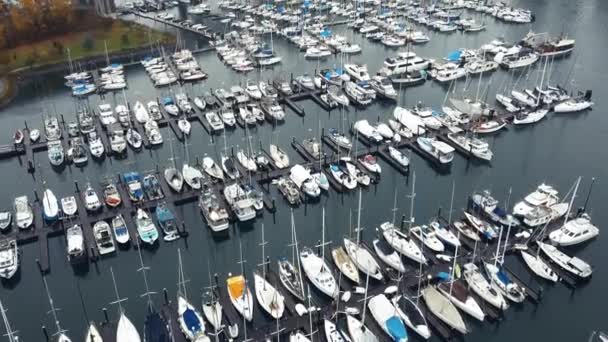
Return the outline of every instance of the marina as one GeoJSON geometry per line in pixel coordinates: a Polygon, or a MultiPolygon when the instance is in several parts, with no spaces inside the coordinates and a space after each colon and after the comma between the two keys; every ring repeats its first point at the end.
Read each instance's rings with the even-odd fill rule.
{"type": "Polygon", "coordinates": [[[124,3],[119,17],[177,35],[176,47],[158,46],[138,62],[119,64],[106,55],[106,64],[76,65],[69,75],[52,74],[22,89],[15,102],[0,110],[0,129],[6,138],[0,145],[4,199],[0,203],[0,307],[9,339],[51,341],[65,335],[73,341],[90,340],[96,328],[103,341],[142,341],[154,336],[161,341],[341,341],[469,340],[583,340],[600,336],[608,329],[601,317],[601,289],[606,283],[602,228],[608,217],[598,208],[608,195],[604,186],[606,152],[598,147],[607,120],[601,114],[604,76],[594,54],[608,51],[607,45],[591,40],[603,35],[593,11],[608,13],[598,4],[539,4],[530,0],[510,5],[448,0],[431,8],[400,0],[385,5],[310,2],[265,6],[225,1],[215,4],[159,4],[124,3]],[[573,20],[565,27],[553,20],[558,15],[573,20]]]}

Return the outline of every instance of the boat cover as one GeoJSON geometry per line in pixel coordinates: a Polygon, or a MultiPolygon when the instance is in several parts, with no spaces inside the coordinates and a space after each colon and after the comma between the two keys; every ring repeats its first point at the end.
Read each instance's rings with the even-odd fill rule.
{"type": "Polygon", "coordinates": [[[393,316],[386,321],[387,329],[393,339],[400,342],[407,341],[407,332],[403,323],[397,316],[393,316]]]}
{"type": "Polygon", "coordinates": [[[196,314],[192,309],[188,308],[183,314],[183,318],[188,330],[194,333],[201,331],[201,323],[196,314]]]}
{"type": "Polygon", "coordinates": [[[235,277],[228,278],[227,281],[228,289],[231,297],[234,298],[238,298],[242,296],[244,292],[245,288],[245,280],[243,276],[233,276],[235,277]]]}

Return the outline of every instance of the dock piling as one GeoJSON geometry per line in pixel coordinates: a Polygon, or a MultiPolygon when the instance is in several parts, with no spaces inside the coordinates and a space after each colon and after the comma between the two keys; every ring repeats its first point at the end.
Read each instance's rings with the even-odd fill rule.
{"type": "Polygon", "coordinates": [[[80,193],[79,184],[78,186],[78,181],[75,180],[74,182],[76,193],[80,193]]]}
{"type": "Polygon", "coordinates": [[[37,190],[34,190],[34,194],[35,202],[39,202],[39,198],[37,190]]]}
{"type": "Polygon", "coordinates": [[[102,309],[106,324],[107,323],[109,323],[110,322],[109,317],[107,311],[107,310],[105,307],[103,308],[102,309]]]}
{"type": "Polygon", "coordinates": [[[47,330],[45,326],[43,324],[42,326],[42,331],[45,337],[45,340],[48,341],[49,341],[49,335],[47,330]]]}
{"type": "Polygon", "coordinates": [[[163,296],[165,303],[165,304],[169,304],[168,293],[167,289],[165,288],[163,288],[163,296]]]}

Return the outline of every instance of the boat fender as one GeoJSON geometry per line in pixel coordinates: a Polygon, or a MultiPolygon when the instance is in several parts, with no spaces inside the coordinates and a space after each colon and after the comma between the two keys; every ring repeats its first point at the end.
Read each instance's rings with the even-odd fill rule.
{"type": "Polygon", "coordinates": [[[350,291],[346,291],[346,293],[345,291],[341,297],[341,299],[343,302],[347,302],[349,301],[351,297],[351,293],[350,291]]]}
{"type": "Polygon", "coordinates": [[[384,291],[384,294],[388,295],[392,295],[397,293],[398,291],[398,287],[394,285],[393,285],[386,287],[384,291]]]}

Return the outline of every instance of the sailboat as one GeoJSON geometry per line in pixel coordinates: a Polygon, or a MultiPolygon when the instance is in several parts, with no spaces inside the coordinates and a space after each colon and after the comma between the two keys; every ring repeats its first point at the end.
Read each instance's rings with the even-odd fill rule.
{"type": "Polygon", "coordinates": [[[522,250],[521,255],[524,261],[529,268],[537,275],[545,279],[553,282],[557,282],[559,278],[558,276],[549,266],[539,255],[532,255],[526,251],[522,250]]]}
{"type": "Polygon", "coordinates": [[[450,301],[449,299],[442,294],[433,286],[429,286],[422,290],[422,295],[429,310],[442,321],[452,328],[461,333],[464,334],[468,333],[468,329],[462,317],[454,305],[450,301]]]}
{"type": "Polygon", "coordinates": [[[43,215],[45,222],[50,224],[56,222],[59,216],[59,204],[56,197],[50,189],[45,189],[43,197],[43,215]]]}
{"type": "Polygon", "coordinates": [[[126,316],[121,304],[126,299],[121,299],[118,292],[117,285],[115,279],[114,273],[112,268],[110,268],[114,289],[117,299],[110,304],[118,304],[119,308],[120,317],[118,322],[116,334],[116,342],[140,342],[141,340],[140,336],[137,330],[133,324],[127,316],[126,316]]]}
{"type": "Polygon", "coordinates": [[[241,314],[246,321],[251,321],[253,317],[253,297],[246,280],[244,276],[242,249],[241,243],[239,240],[240,259],[241,271],[241,275],[230,276],[226,281],[229,297],[237,312],[241,314]]]}
{"type": "Polygon", "coordinates": [[[209,277],[208,298],[203,300],[202,305],[203,314],[207,320],[215,330],[215,334],[217,337],[218,332],[222,327],[222,316],[223,308],[219,300],[216,296],[215,291],[215,286],[212,285],[210,269],[210,266],[208,262],[208,273],[209,277]]]}
{"type": "Polygon", "coordinates": [[[406,296],[399,295],[393,298],[392,302],[398,314],[408,327],[416,332],[420,336],[425,339],[429,339],[431,335],[431,332],[425,317],[419,307],[419,306],[406,296]]]}
{"type": "Polygon", "coordinates": [[[456,262],[458,254],[458,248],[456,248],[454,253],[452,271],[448,282],[443,282],[438,284],[437,289],[458,308],[479,321],[483,321],[485,317],[485,314],[463,281],[455,278],[455,272],[458,266],[456,262]]]}
{"type": "Polygon", "coordinates": [[[177,168],[175,161],[175,156],[174,154],[172,140],[170,140],[171,156],[171,160],[172,164],[164,170],[164,176],[165,180],[172,190],[176,192],[181,192],[183,187],[184,177],[177,168]]]}
{"type": "Polygon", "coordinates": [[[325,260],[324,252],[325,242],[325,211],[323,207],[322,242],[320,246],[322,253],[320,257],[313,252],[311,248],[305,247],[300,253],[300,258],[302,267],[307,277],[321,292],[330,297],[334,298],[338,296],[338,286],[332,272],[329,268],[325,260]]]}
{"type": "Polygon", "coordinates": [[[286,289],[299,300],[304,301],[304,292],[300,269],[300,265],[298,256],[299,254],[296,234],[293,213],[293,208],[291,211],[291,239],[292,259],[291,261],[284,257],[280,258],[278,262],[279,279],[286,289]]]}
{"type": "Polygon", "coordinates": [[[351,342],[350,338],[343,331],[338,329],[334,323],[329,320],[325,319],[324,322],[324,326],[325,334],[327,342],[351,342]]]}
{"type": "Polygon", "coordinates": [[[352,281],[356,284],[358,284],[360,280],[359,273],[356,266],[346,251],[344,247],[340,246],[331,250],[332,258],[339,271],[347,278],[352,281]]]}
{"type": "MultiPolygon", "coordinates": [[[[55,308],[53,300],[51,296],[47,281],[46,282],[46,277],[43,276],[43,281],[47,296],[51,310],[50,311],[53,317],[56,327],[57,331],[53,336],[57,336],[55,341],[58,342],[73,342],[66,334],[67,331],[61,328],[59,320],[57,316],[57,309],[55,308]]],[[[2,310],[2,311],[4,315],[4,310],[2,310]]]]}
{"type": "Polygon", "coordinates": [[[260,245],[262,248],[262,262],[260,265],[262,268],[262,273],[254,271],[254,281],[256,297],[261,307],[273,318],[277,320],[282,318],[285,307],[283,295],[271,284],[266,279],[266,267],[267,263],[265,260],[265,248],[266,242],[264,239],[264,224],[262,224],[262,241],[260,245]]]}
{"type": "Polygon", "coordinates": [[[85,342],[102,342],[103,340],[100,333],[97,328],[95,324],[96,323],[91,322],[88,327],[87,332],[85,336],[85,342]]]}
{"type": "Polygon", "coordinates": [[[203,319],[199,312],[188,302],[181,255],[181,250],[178,248],[178,308],[178,320],[181,332],[191,341],[194,342],[210,342],[209,338],[205,334],[205,328],[203,319]]]}
{"type": "Polygon", "coordinates": [[[394,342],[408,342],[408,337],[407,332],[404,324],[400,317],[397,315],[395,307],[391,303],[384,294],[380,294],[371,298],[368,303],[368,307],[373,317],[386,334],[390,336],[394,342]]]}

